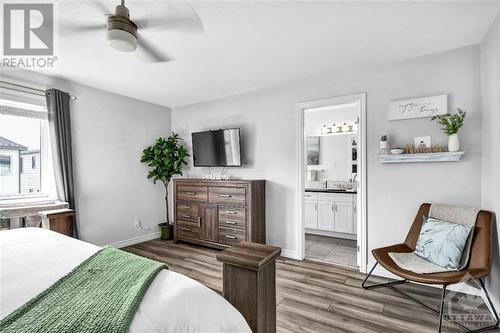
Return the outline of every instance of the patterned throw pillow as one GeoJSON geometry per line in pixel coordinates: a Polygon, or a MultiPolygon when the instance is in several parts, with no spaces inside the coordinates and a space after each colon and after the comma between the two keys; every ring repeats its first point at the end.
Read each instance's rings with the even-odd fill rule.
{"type": "Polygon", "coordinates": [[[457,270],[460,262],[465,245],[473,227],[472,225],[462,224],[439,220],[428,217],[423,223],[414,253],[419,256],[439,266],[451,269],[457,270]]]}

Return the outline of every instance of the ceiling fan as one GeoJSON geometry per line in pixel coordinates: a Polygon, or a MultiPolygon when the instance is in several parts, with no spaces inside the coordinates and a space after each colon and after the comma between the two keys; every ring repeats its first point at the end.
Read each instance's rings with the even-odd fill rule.
{"type": "Polygon", "coordinates": [[[72,22],[67,24],[63,23],[61,31],[75,33],[87,33],[106,29],[107,39],[110,46],[116,50],[122,52],[134,52],[138,47],[142,49],[151,62],[163,62],[172,61],[173,59],[147,41],[139,30],[150,28],[163,29],[171,30],[175,28],[185,30],[203,31],[203,26],[200,18],[191,6],[186,2],[182,3],[188,5],[190,9],[187,14],[182,17],[171,17],[138,19],[130,20],[130,10],[125,6],[125,0],[121,0],[120,4],[115,7],[115,11],[112,16],[106,7],[100,1],[93,1],[91,2],[99,11],[104,13],[107,18],[106,24],[80,25],[76,25],[72,22]]]}

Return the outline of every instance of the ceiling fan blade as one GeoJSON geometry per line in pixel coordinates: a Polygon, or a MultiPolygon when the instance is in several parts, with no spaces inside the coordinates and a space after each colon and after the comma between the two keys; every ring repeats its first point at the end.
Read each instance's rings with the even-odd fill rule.
{"type": "Polygon", "coordinates": [[[200,20],[192,19],[169,19],[171,20],[154,18],[152,19],[147,19],[133,20],[141,30],[147,28],[148,30],[152,29],[160,31],[179,31],[193,33],[204,33],[204,28],[202,23],[200,20]]]}
{"type": "Polygon", "coordinates": [[[105,31],[106,27],[106,25],[102,24],[85,24],[71,23],[67,22],[67,23],[60,22],[60,26],[59,31],[61,35],[71,35],[77,33],[90,33],[100,31],[105,31]]]}
{"type": "Polygon", "coordinates": [[[144,39],[142,35],[138,35],[138,45],[143,52],[147,57],[147,61],[155,63],[156,62],[167,62],[175,60],[171,57],[170,57],[163,52],[159,50],[151,44],[146,40],[144,39]]]}
{"type": "Polygon", "coordinates": [[[172,7],[167,9],[165,14],[160,17],[152,17],[133,19],[136,24],[141,28],[145,28],[159,30],[179,30],[187,32],[202,33],[204,32],[204,27],[201,19],[192,6],[192,5],[187,2],[180,3],[176,3],[176,7],[172,7]],[[182,7],[178,6],[182,3],[182,7]]]}
{"type": "Polygon", "coordinates": [[[106,16],[108,16],[113,15],[113,11],[112,9],[113,7],[110,8],[108,5],[109,5],[109,2],[104,1],[100,1],[94,0],[96,1],[85,1],[88,5],[94,7],[98,12],[102,13],[106,16]]]}

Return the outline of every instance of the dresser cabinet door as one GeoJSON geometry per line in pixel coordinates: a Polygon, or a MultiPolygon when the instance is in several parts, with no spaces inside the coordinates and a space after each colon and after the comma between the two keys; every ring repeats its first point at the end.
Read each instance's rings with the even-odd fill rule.
{"type": "Polygon", "coordinates": [[[218,214],[216,206],[210,206],[200,205],[200,238],[206,240],[217,242],[218,240],[218,214]]]}

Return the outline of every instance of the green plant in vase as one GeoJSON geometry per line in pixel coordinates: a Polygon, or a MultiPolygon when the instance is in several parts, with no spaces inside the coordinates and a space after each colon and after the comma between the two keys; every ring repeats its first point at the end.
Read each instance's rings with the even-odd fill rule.
{"type": "Polygon", "coordinates": [[[143,150],[141,162],[146,164],[150,169],[147,178],[152,179],[155,185],[157,181],[161,181],[165,188],[166,219],[164,223],[160,223],[159,225],[162,232],[162,239],[170,239],[171,235],[171,227],[169,209],[168,190],[168,186],[174,175],[182,175],[182,169],[188,164],[187,159],[189,156],[187,149],[183,145],[179,143],[180,140],[178,134],[173,133],[167,138],[159,137],[153,146],[149,146],[143,150]]]}
{"type": "Polygon", "coordinates": [[[430,121],[437,121],[442,127],[442,131],[449,137],[448,146],[448,151],[455,152],[460,150],[460,146],[458,134],[458,131],[463,127],[466,114],[466,112],[457,107],[458,112],[454,114],[449,113],[442,115],[437,115],[432,117],[430,121]]]}

